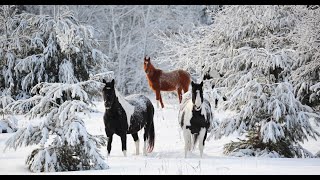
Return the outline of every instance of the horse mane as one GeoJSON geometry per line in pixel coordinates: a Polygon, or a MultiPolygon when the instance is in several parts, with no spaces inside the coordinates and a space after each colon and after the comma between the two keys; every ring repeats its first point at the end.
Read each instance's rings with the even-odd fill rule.
{"type": "Polygon", "coordinates": [[[129,103],[118,91],[119,90],[115,89],[115,92],[119,102],[125,111],[126,113],[127,118],[128,128],[130,127],[130,121],[132,114],[133,116],[134,110],[134,106],[129,103]]]}

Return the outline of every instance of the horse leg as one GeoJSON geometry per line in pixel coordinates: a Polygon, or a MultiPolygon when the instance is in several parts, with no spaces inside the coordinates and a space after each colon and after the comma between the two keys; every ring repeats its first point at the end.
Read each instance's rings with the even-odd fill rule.
{"type": "Polygon", "coordinates": [[[159,90],[160,98],[161,107],[164,108],[164,105],[162,99],[161,92],[159,90]]]}
{"type": "Polygon", "coordinates": [[[187,84],[181,88],[183,88],[183,93],[189,92],[188,91],[190,82],[189,84],[187,84]]]}
{"type": "Polygon", "coordinates": [[[108,141],[107,147],[108,155],[109,157],[111,150],[111,146],[113,138],[113,134],[109,133],[107,133],[108,141]]]}
{"type": "Polygon", "coordinates": [[[160,90],[155,90],[156,95],[157,107],[158,108],[159,108],[160,94],[160,90]]]}
{"type": "Polygon", "coordinates": [[[184,151],[185,149],[185,158],[187,157],[187,153],[191,148],[191,131],[185,128],[184,127],[183,132],[185,144],[184,151]]]}
{"type": "Polygon", "coordinates": [[[126,138],[126,133],[124,133],[119,137],[121,137],[122,149],[124,155],[126,158],[126,150],[127,150],[126,146],[126,142],[127,136],[126,138]]]}
{"type": "Polygon", "coordinates": [[[199,143],[200,157],[202,158],[204,147],[204,142],[206,138],[207,134],[207,132],[206,128],[201,128],[200,132],[199,133],[199,143]]]}
{"type": "Polygon", "coordinates": [[[143,155],[146,156],[147,156],[147,134],[148,130],[146,126],[144,129],[144,140],[143,155]]]}
{"type": "Polygon", "coordinates": [[[178,95],[179,99],[179,103],[181,103],[182,99],[182,88],[180,86],[177,90],[178,95]]]}
{"type": "Polygon", "coordinates": [[[135,134],[132,134],[132,136],[135,142],[136,148],[136,155],[139,155],[139,138],[137,133],[133,133],[135,134]]]}
{"type": "Polygon", "coordinates": [[[193,151],[195,148],[198,138],[198,135],[200,134],[193,134],[192,137],[192,146],[191,150],[193,151]]]}

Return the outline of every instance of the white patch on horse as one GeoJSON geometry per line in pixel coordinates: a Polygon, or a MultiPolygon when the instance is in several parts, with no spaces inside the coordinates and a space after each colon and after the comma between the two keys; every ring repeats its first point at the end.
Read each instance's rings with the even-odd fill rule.
{"type": "Polygon", "coordinates": [[[184,127],[189,126],[191,125],[190,120],[191,122],[192,114],[193,104],[191,100],[190,100],[186,102],[184,102],[186,103],[182,105],[180,110],[179,113],[178,118],[180,122],[182,117],[183,112],[184,114],[184,119],[182,120],[183,122],[183,127],[186,128],[184,127]]]}
{"type": "Polygon", "coordinates": [[[201,101],[200,92],[198,89],[196,92],[195,106],[197,107],[197,110],[200,110],[201,106],[201,101]]]}
{"type": "Polygon", "coordinates": [[[205,118],[207,121],[207,110],[206,112],[207,108],[208,108],[210,107],[206,107],[205,103],[202,103],[201,108],[201,113],[205,118]]]}
{"type": "Polygon", "coordinates": [[[118,98],[119,102],[125,111],[126,112],[128,127],[129,130],[130,125],[130,121],[131,117],[134,112],[134,106],[133,106],[124,99],[122,95],[115,89],[116,95],[118,98]]]}
{"type": "Polygon", "coordinates": [[[136,150],[136,155],[139,155],[139,138],[136,142],[135,140],[136,150]]]}

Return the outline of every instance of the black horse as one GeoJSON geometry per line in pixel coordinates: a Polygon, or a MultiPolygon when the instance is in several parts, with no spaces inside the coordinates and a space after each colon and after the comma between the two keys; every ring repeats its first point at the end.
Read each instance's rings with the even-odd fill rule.
{"type": "Polygon", "coordinates": [[[210,132],[213,127],[213,117],[209,101],[203,98],[203,82],[197,84],[192,81],[191,83],[192,87],[191,96],[189,92],[183,96],[183,102],[180,108],[179,115],[179,121],[180,125],[183,130],[183,132],[185,143],[185,157],[187,156],[187,152],[193,149],[199,140],[199,144],[200,156],[202,157],[205,142],[208,132],[210,132]]]}
{"type": "Polygon", "coordinates": [[[120,136],[122,144],[122,151],[126,157],[126,146],[127,134],[131,134],[135,142],[136,146],[136,154],[139,155],[139,142],[138,131],[144,127],[144,145],[143,154],[145,155],[153,150],[154,146],[155,135],[153,118],[154,116],[154,108],[151,102],[148,98],[143,95],[131,95],[124,98],[117,92],[113,84],[115,84],[114,79],[110,82],[106,82],[104,79],[105,86],[103,89],[103,94],[105,109],[104,119],[105,129],[106,134],[108,138],[107,151],[108,149],[108,155],[110,155],[112,139],[114,133],[120,136]],[[148,142],[148,148],[147,145],[147,140],[148,142]]]}

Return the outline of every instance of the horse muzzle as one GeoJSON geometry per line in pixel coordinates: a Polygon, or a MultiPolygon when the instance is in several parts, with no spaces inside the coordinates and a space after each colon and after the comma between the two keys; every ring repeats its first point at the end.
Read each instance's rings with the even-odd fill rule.
{"type": "Polygon", "coordinates": [[[199,106],[195,105],[193,106],[196,111],[202,110],[201,109],[201,105],[199,106]]]}
{"type": "Polygon", "coordinates": [[[111,109],[112,105],[110,105],[106,103],[104,103],[105,109],[107,110],[111,109]]]}

